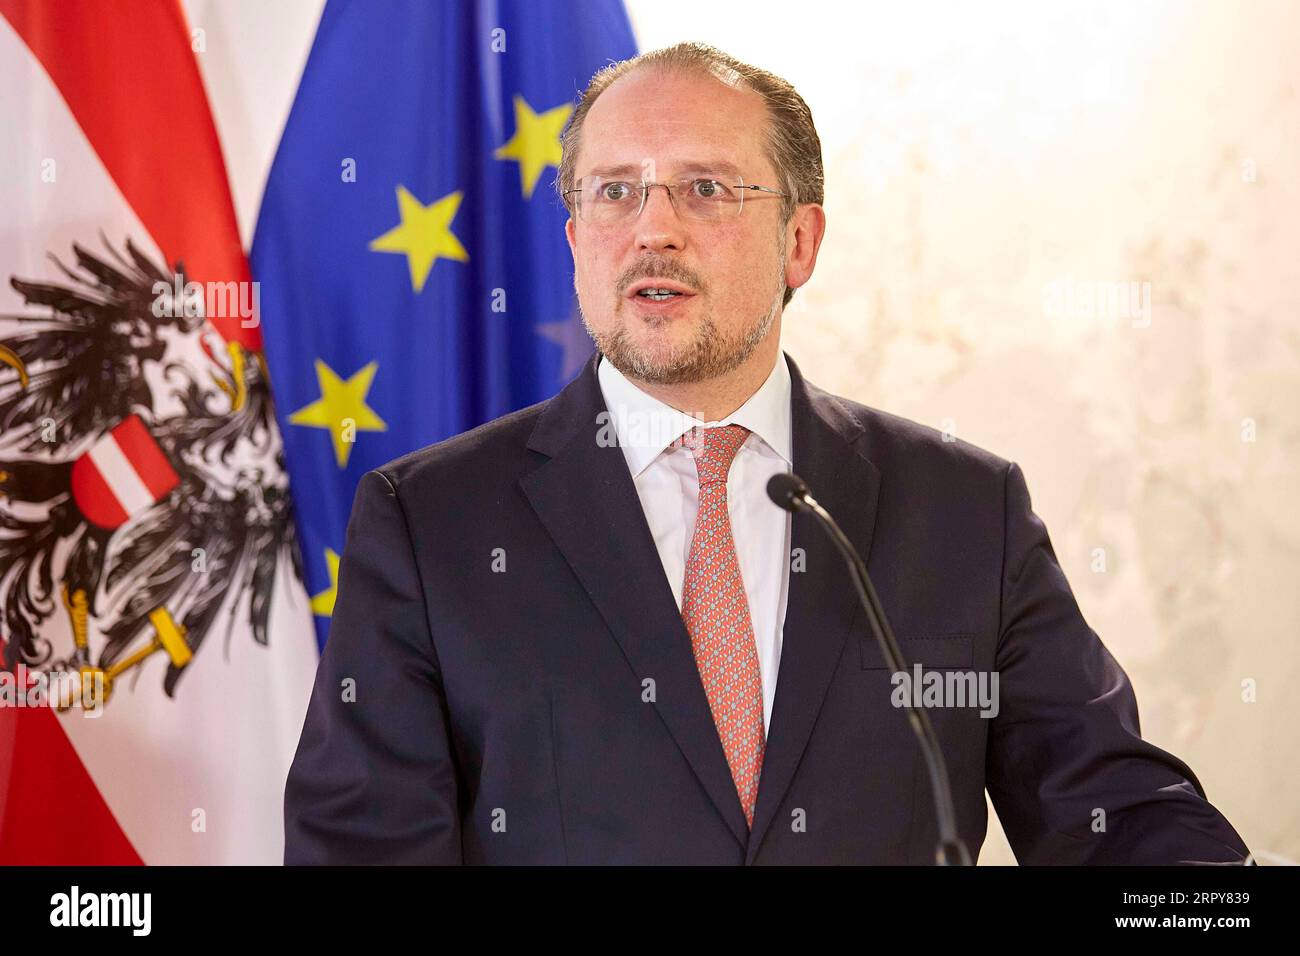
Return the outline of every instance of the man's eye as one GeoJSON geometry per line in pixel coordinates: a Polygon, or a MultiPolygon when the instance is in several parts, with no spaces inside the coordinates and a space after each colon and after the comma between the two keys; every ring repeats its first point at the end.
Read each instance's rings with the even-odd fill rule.
{"type": "Polygon", "coordinates": [[[600,189],[599,196],[600,199],[610,201],[620,201],[626,199],[630,196],[632,191],[630,185],[624,182],[614,182],[606,184],[600,189]]]}
{"type": "Polygon", "coordinates": [[[710,179],[697,179],[693,184],[693,190],[696,196],[702,199],[714,200],[723,199],[728,195],[727,187],[718,181],[710,179]]]}

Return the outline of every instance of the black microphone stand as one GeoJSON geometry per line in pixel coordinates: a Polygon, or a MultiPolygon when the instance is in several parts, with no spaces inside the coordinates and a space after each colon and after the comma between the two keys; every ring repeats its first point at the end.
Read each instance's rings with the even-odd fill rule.
{"type": "MultiPolygon", "coordinates": [[[[815,516],[831,538],[849,566],[850,573],[874,634],[887,663],[894,672],[910,672],[859,554],[831,516],[810,494],[807,485],[795,475],[780,472],[769,481],[766,492],[775,503],[787,511],[809,513],[815,516]]],[[[940,837],[936,852],[936,864],[971,866],[970,854],[958,834],[950,782],[938,741],[927,713],[914,705],[909,696],[905,704],[909,721],[923,753],[929,775],[940,837]]]]}

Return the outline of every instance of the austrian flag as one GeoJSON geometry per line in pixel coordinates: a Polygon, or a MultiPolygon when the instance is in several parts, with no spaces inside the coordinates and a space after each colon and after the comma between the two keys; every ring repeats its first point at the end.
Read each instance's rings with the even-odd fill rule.
{"type": "Polygon", "coordinates": [[[318,657],[279,431],[271,403],[259,316],[209,307],[193,288],[230,290],[236,302],[255,302],[218,139],[187,22],[178,0],[0,1],[0,355],[0,679],[26,674],[45,686],[102,687],[92,714],[83,695],[0,694],[0,864],[275,864],[283,859],[282,787],[296,746],[318,657]]]}
{"type": "Polygon", "coordinates": [[[71,489],[74,500],[88,521],[102,528],[113,530],[161,499],[181,482],[156,441],[151,436],[138,415],[131,415],[102,438],[86,453],[77,459],[71,470],[71,489]]]}

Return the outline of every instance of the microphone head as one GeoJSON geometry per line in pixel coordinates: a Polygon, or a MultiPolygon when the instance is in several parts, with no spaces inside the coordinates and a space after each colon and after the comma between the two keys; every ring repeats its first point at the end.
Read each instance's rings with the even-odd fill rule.
{"type": "Polygon", "coordinates": [[[803,499],[809,494],[809,490],[805,483],[798,476],[791,473],[780,472],[772,476],[766,487],[767,493],[772,501],[778,506],[785,510],[794,512],[802,509],[804,503],[803,499]]]}

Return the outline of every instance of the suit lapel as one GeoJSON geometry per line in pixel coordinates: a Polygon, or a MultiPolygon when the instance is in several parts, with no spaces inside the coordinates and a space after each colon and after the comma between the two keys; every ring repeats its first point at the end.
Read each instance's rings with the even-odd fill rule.
{"type": "MultiPolygon", "coordinates": [[[[791,551],[805,555],[805,571],[791,571],[777,685],[761,774],[752,835],[748,842],[747,863],[753,860],[787,790],[808,741],[854,619],[861,613],[846,565],[823,530],[808,515],[797,514],[792,518],[791,551]]],[[[806,382],[791,359],[793,471],[807,483],[813,496],[830,512],[867,562],[869,556],[880,482],[879,470],[862,454],[863,427],[835,397],[806,382]]]]}
{"type": "MultiPolygon", "coordinates": [[[[792,518],[792,549],[802,549],[806,570],[790,574],[781,660],[752,833],[748,829],[698,672],[689,637],[678,610],[620,447],[598,441],[606,408],[596,374],[598,352],[579,375],[543,410],[527,446],[547,458],[519,482],[529,501],[602,616],[636,676],[656,680],[657,711],[685,757],[751,862],[790,784],[812,730],[855,617],[860,613],[846,567],[824,532],[805,514],[792,518]]],[[[868,560],[880,482],[879,471],[862,453],[863,425],[833,396],[806,382],[794,361],[790,359],[793,468],[868,560]]]]}
{"type": "Polygon", "coordinates": [[[600,415],[607,412],[596,374],[597,352],[581,374],[546,406],[527,445],[550,458],[519,481],[528,500],[603,617],[636,677],[655,679],[657,713],[742,847],[748,839],[747,826],[698,672],[691,643],[668,582],[621,448],[615,443],[600,443],[597,436],[614,433],[611,426],[602,430],[600,415]]]}

